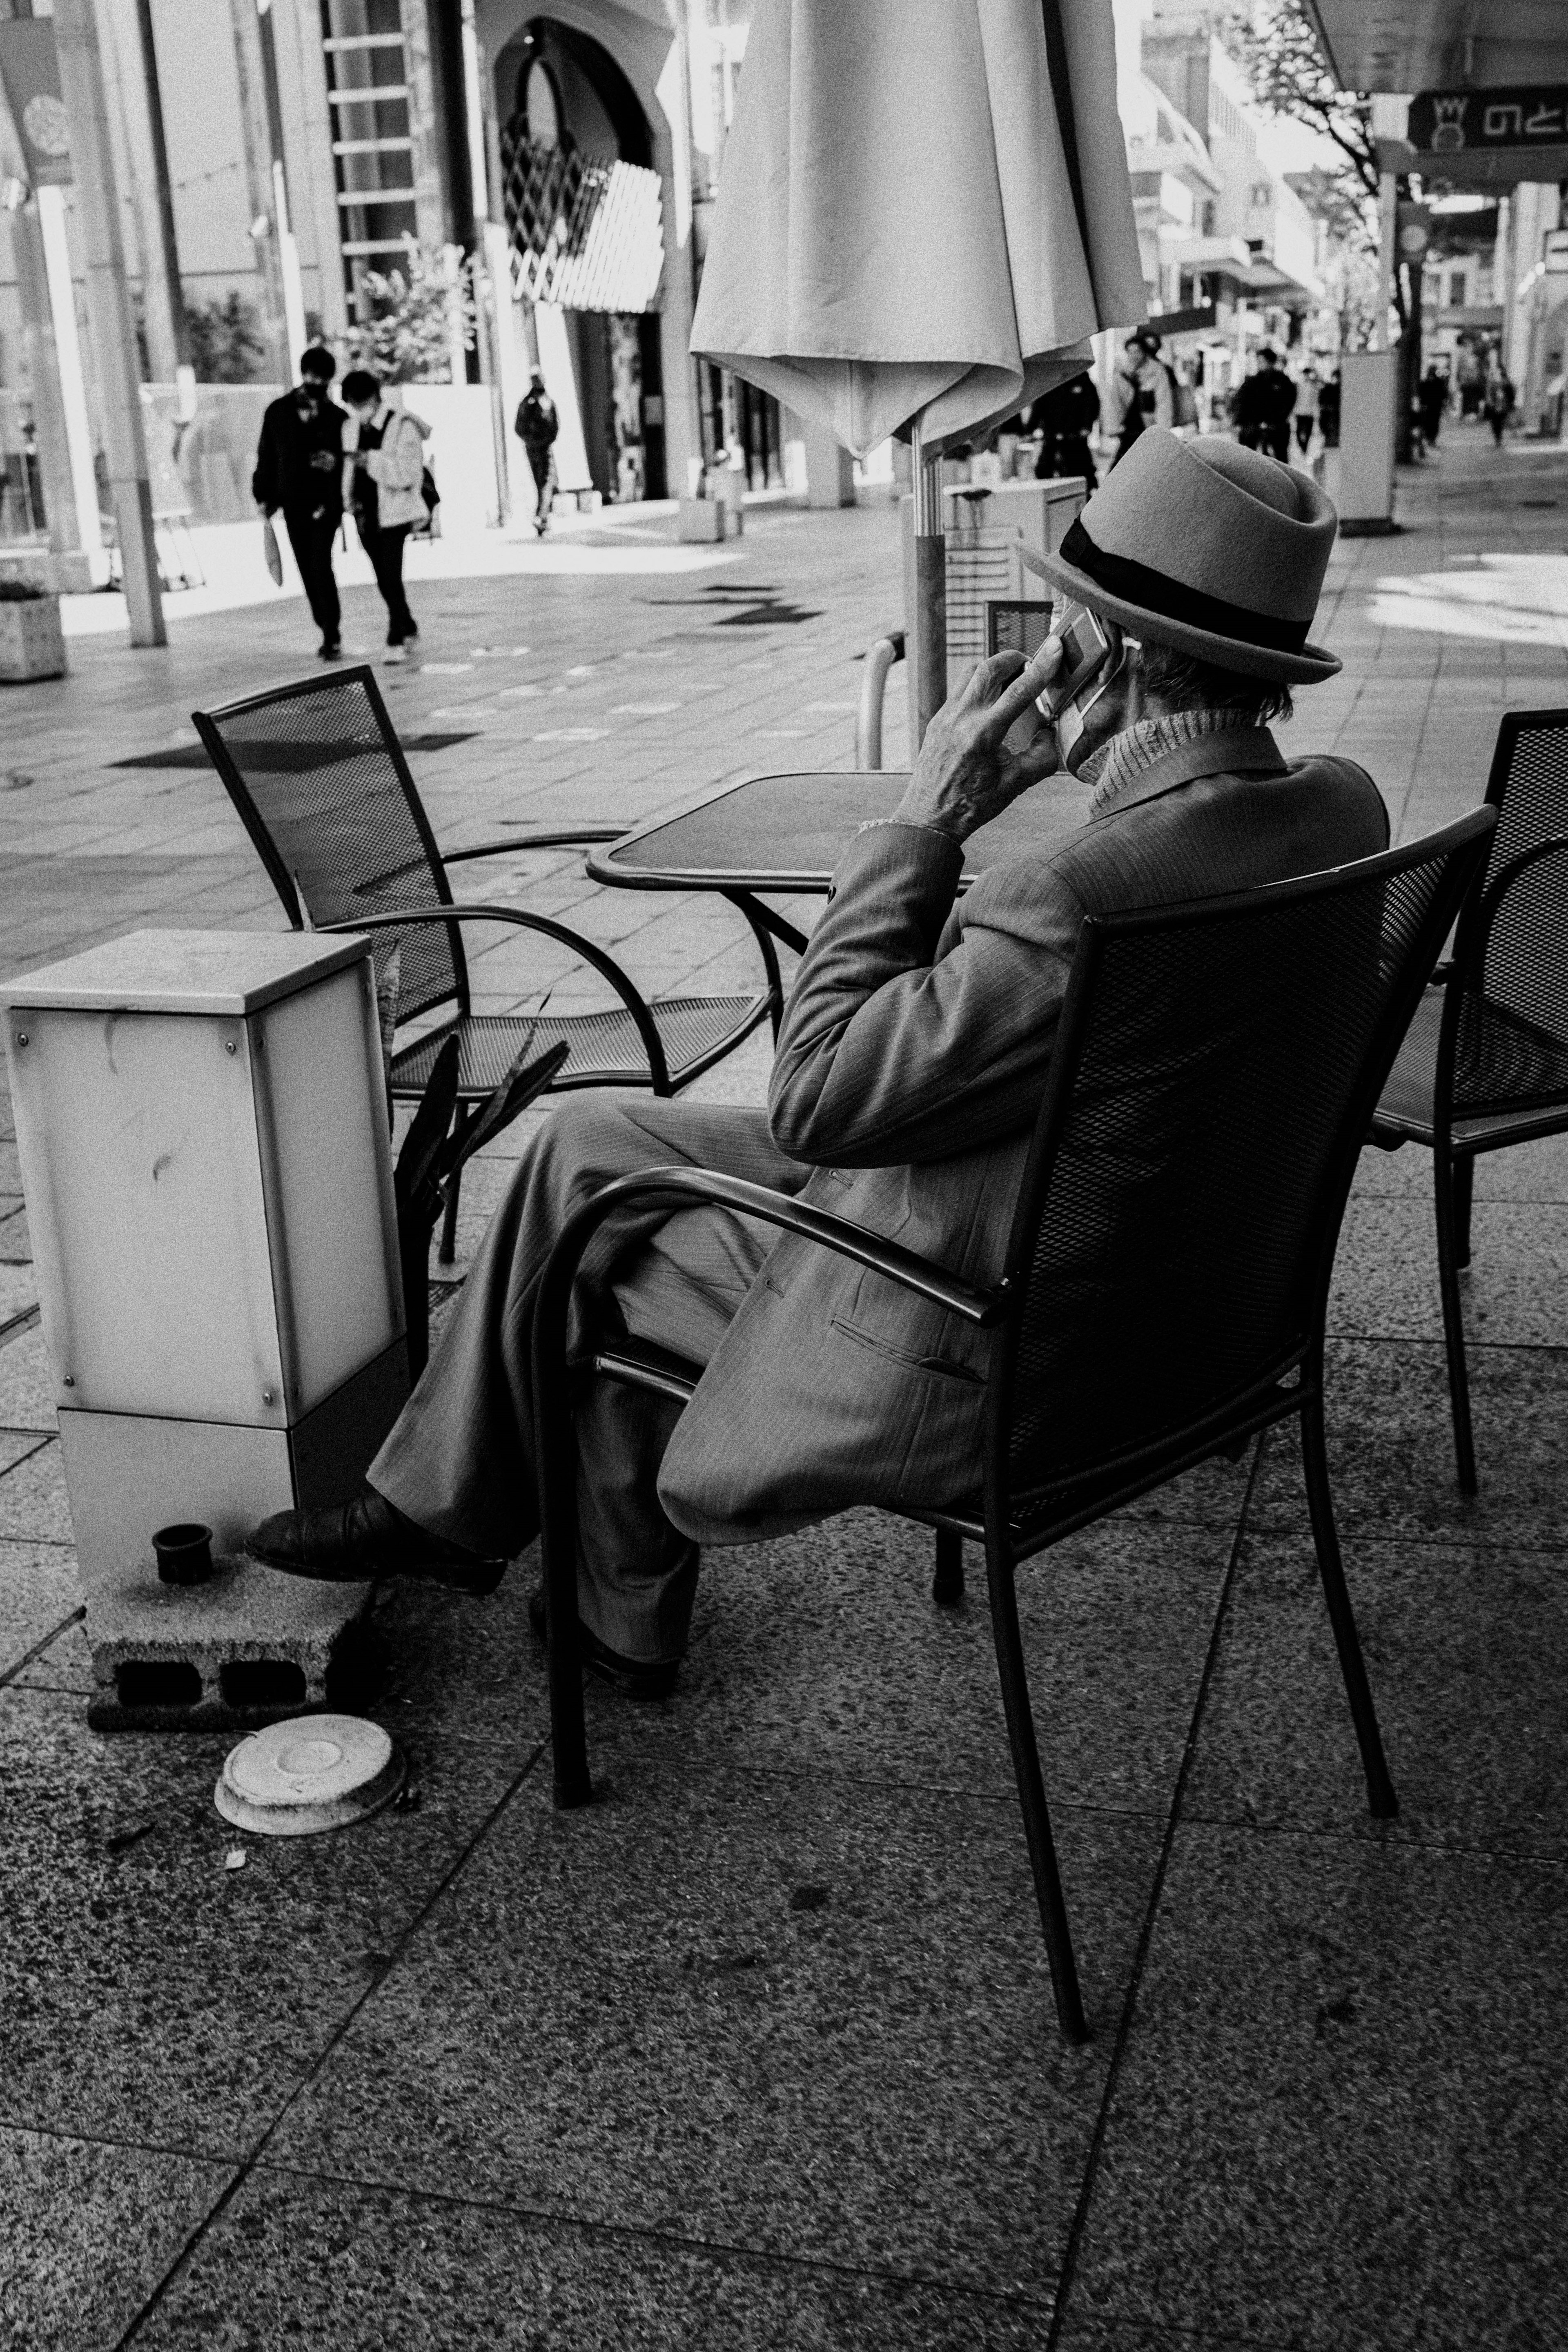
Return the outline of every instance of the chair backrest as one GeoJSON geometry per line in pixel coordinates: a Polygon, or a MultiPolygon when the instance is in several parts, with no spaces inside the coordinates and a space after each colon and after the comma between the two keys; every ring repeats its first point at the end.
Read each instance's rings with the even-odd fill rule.
{"type": "Polygon", "coordinates": [[[1003,1499],[1047,1489],[1098,1465],[1154,1453],[1277,1380],[1306,1354],[1321,1325],[1337,1234],[1361,1142],[1402,1036],[1496,820],[1483,808],[1427,840],[1342,868],[1228,898],[1086,921],[1080,934],[1047,1088],[1019,1195],[1007,1268],[1016,1294],[992,1388],[989,1453],[1003,1499]]]}
{"type": "Polygon", "coordinates": [[[1477,1017],[1474,1007],[1457,1007],[1452,1107],[1456,1115],[1519,1107],[1568,1095],[1568,851],[1542,857],[1508,887],[1494,910],[1484,910],[1485,892],[1517,857],[1556,837],[1568,836],[1568,709],[1507,713],[1501,721],[1485,799],[1500,814],[1481,889],[1468,906],[1456,936],[1455,961],[1462,969],[1479,954],[1477,980],[1489,1017],[1477,1017]]]}
{"type": "MultiPolygon", "coordinates": [[[[193,716],[195,724],[296,929],[349,922],[366,915],[443,906],[452,901],[435,841],[403,752],[371,671],[362,667],[327,674],[193,716]]],[[[468,1007],[468,978],[458,925],[433,923],[373,933],[378,963],[399,945],[398,1018],[403,1020],[454,1000],[462,1013],[468,1007]]]]}

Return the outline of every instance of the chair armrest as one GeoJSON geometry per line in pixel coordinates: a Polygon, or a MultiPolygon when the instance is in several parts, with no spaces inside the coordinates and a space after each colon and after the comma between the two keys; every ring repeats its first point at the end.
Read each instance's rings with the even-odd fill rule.
{"type": "Polygon", "coordinates": [[[1506,895],[1525,872],[1545,858],[1568,853],[1568,835],[1556,835],[1536,844],[1509,861],[1489,885],[1479,901],[1473,935],[1461,940],[1465,953],[1462,966],[1457,956],[1447,970],[1447,977],[1457,981],[1461,988],[1475,988],[1479,982],[1491,929],[1506,895]]]}
{"type": "Polygon", "coordinates": [[[627,828],[625,824],[585,823],[565,827],[520,831],[516,835],[453,851],[439,853],[439,861],[443,866],[470,860],[513,852],[612,842],[621,837],[627,828]]]}
{"type": "Polygon", "coordinates": [[[672,1166],[630,1174],[604,1187],[569,1221],[558,1241],[544,1280],[550,1285],[558,1260],[570,1260],[573,1272],[594,1229],[616,1209],[638,1199],[713,1203],[790,1231],[848,1258],[926,1297],[979,1328],[992,1328],[1003,1319],[1010,1301],[1005,1282],[990,1290],[972,1285],[928,1259],[847,1219],[815,1209],[774,1190],[711,1171],[672,1166]]]}
{"type": "Polygon", "coordinates": [[[484,903],[453,904],[443,907],[378,912],[319,927],[326,932],[357,933],[433,923],[454,924],[484,919],[538,932],[573,950],[609,982],[633,1019],[647,1057],[654,1091],[664,1096],[669,1092],[668,1068],[662,1042],[647,1004],[621,969],[603,949],[554,919],[521,909],[484,903]]]}

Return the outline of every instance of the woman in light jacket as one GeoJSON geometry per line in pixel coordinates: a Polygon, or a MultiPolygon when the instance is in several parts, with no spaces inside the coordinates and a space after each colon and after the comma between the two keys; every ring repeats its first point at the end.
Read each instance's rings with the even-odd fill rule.
{"type": "Polygon", "coordinates": [[[353,507],[362,542],[370,559],[388,613],[387,664],[406,660],[406,645],[419,634],[405,595],[402,578],[404,549],[411,526],[425,520],[423,445],[431,428],[411,412],[394,406],[383,397],[380,381],[366,370],[353,370],[344,377],[342,391],[352,418],[344,432],[345,503],[353,507]]]}

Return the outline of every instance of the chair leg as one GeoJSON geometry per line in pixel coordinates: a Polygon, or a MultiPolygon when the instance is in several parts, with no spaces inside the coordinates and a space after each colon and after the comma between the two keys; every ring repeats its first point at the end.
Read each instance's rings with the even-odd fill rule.
{"type": "Polygon", "coordinates": [[[1470,1152],[1452,1157],[1451,1167],[1455,1224],[1455,1264],[1461,1270],[1469,1266],[1471,1256],[1471,1214],[1475,1157],[1470,1152]]]}
{"type": "MultiPolygon", "coordinates": [[[[1462,1492],[1470,1496],[1478,1491],[1458,1271],[1455,1163],[1441,1146],[1433,1151],[1438,1266],[1458,1484],[1462,1492]]],[[[1468,1184],[1471,1165],[1467,1159],[1465,1181],[1468,1184]]]]}
{"type": "Polygon", "coordinates": [[[935,1535],[935,1563],[931,1591],[932,1601],[939,1605],[953,1608],[963,1601],[964,1591],[964,1570],[963,1538],[952,1530],[939,1528],[935,1535]]]}
{"type": "Polygon", "coordinates": [[[1068,2042],[1080,2044],[1089,2040],[1049,1821],[1024,1664],[1012,1560],[988,1542],[987,1570],[992,1617],[1003,1703],[1060,2030],[1068,2042]]]}
{"type": "Polygon", "coordinates": [[[1334,1520],[1327,1460],[1321,1393],[1314,1391],[1300,1412],[1304,1475],[1318,1563],[1366,1778],[1370,1811],[1376,1819],[1397,1817],[1398,1802],[1385,1759],[1343,1570],[1334,1520]]]}
{"type": "MultiPolygon", "coordinates": [[[[438,1256],[442,1265],[450,1265],[454,1261],[460,1192],[461,1172],[460,1168],[452,1174],[448,1183],[438,1256]]],[[[464,1105],[457,1112],[455,1139],[459,1140],[474,1115],[470,1107],[464,1105]]]]}

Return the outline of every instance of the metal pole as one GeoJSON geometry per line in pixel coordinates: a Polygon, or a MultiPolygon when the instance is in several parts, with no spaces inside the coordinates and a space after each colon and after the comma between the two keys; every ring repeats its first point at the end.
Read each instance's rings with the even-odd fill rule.
{"type": "Polygon", "coordinates": [[[916,665],[915,693],[917,749],[933,715],[947,698],[947,658],[945,598],[945,551],[941,457],[926,453],[921,425],[917,420],[911,432],[911,445],[916,609],[914,619],[916,665]]]}
{"type": "Polygon", "coordinates": [[[188,319],[184,300],[164,119],[150,0],[137,0],[138,30],[153,164],[154,197],[159,231],[171,337],[177,367],[190,366],[193,358],[188,319]]]}
{"type": "Polygon", "coordinates": [[[94,340],[109,484],[115,511],[132,646],[158,646],[167,643],[158,571],[133,325],[122,250],[119,196],[114,176],[97,26],[90,0],[56,0],[55,28],[60,84],[70,141],[77,200],[86,251],[88,309],[94,340]]]}
{"type": "Polygon", "coordinates": [[[460,26],[464,79],[464,96],[472,204],[473,242],[472,273],[480,382],[489,391],[499,528],[507,525],[511,510],[509,474],[510,455],[500,382],[499,302],[510,297],[509,289],[497,283],[490,267],[486,232],[489,223],[489,159],[481,82],[481,62],[473,0],[462,0],[460,26]]]}

